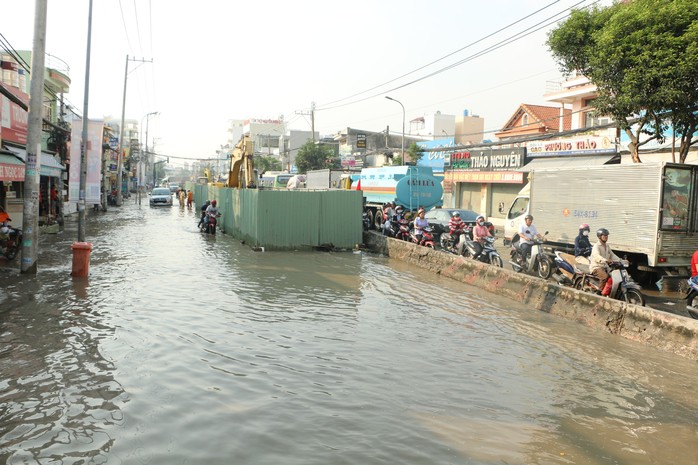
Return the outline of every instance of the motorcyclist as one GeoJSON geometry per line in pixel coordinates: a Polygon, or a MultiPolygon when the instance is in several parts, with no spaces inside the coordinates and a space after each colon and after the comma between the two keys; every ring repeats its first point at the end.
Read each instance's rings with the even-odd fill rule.
{"type": "Polygon", "coordinates": [[[522,261],[521,265],[525,268],[527,265],[528,257],[532,248],[534,243],[533,240],[536,238],[543,240],[543,236],[539,233],[537,229],[533,224],[533,216],[529,214],[525,216],[524,220],[519,229],[520,246],[522,261]]]}
{"type": "Polygon", "coordinates": [[[598,242],[593,246],[590,259],[590,272],[599,279],[599,286],[602,290],[602,295],[607,296],[610,294],[611,288],[609,280],[610,276],[608,272],[608,264],[612,262],[619,262],[620,258],[614,254],[607,242],[609,234],[608,228],[601,228],[596,231],[598,242]]]}
{"type": "Polygon", "coordinates": [[[473,235],[473,241],[476,252],[472,258],[477,260],[483,251],[484,247],[485,238],[491,236],[489,229],[485,225],[485,220],[484,216],[480,215],[476,218],[476,224],[472,231],[473,235]]]}
{"type": "Polygon", "coordinates": [[[454,211],[449,221],[449,234],[452,236],[454,243],[458,243],[459,236],[463,233],[467,225],[462,219],[459,211],[454,211]]]}
{"type": "Polygon", "coordinates": [[[383,233],[385,235],[393,235],[390,233],[391,227],[391,222],[394,221],[395,211],[395,207],[394,203],[388,202],[384,208],[384,221],[382,225],[383,233]]]}
{"type": "Polygon", "coordinates": [[[588,238],[590,230],[590,226],[586,223],[582,223],[579,227],[579,232],[575,239],[575,257],[589,257],[591,253],[592,247],[588,238]]]}
{"type": "Polygon", "coordinates": [[[211,202],[210,200],[206,200],[206,202],[200,207],[201,215],[200,220],[196,227],[200,227],[204,224],[204,220],[206,216],[206,211],[209,206],[210,206],[211,202]]]}
{"type": "Polygon", "coordinates": [[[420,209],[417,216],[414,221],[414,234],[419,242],[421,243],[424,229],[428,226],[428,221],[425,217],[425,211],[422,209],[420,209]]]}

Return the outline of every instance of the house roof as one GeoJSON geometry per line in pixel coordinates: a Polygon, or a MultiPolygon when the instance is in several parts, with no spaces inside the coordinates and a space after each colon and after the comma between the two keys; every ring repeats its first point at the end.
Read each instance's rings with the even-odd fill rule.
{"type": "MultiPolygon", "coordinates": [[[[530,126],[536,126],[543,128],[552,132],[556,132],[560,130],[559,124],[560,106],[551,106],[535,105],[522,103],[504,125],[501,131],[504,131],[516,128],[515,124],[524,113],[529,115],[532,120],[528,122],[530,126]]],[[[572,111],[569,109],[563,109],[563,131],[571,130],[571,119],[572,111]]]]}

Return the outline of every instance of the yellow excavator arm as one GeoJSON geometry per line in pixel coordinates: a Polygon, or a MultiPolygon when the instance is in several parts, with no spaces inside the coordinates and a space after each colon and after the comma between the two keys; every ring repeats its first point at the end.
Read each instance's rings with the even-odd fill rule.
{"type": "Polygon", "coordinates": [[[236,188],[255,188],[253,153],[253,143],[249,136],[244,135],[235,146],[231,154],[231,163],[227,183],[227,187],[236,188]]]}

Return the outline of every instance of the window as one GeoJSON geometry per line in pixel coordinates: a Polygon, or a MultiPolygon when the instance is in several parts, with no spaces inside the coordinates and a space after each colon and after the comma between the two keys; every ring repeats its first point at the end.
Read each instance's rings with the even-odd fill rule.
{"type": "Polygon", "coordinates": [[[516,198],[509,211],[507,219],[511,220],[519,217],[527,213],[528,209],[529,199],[528,197],[519,197],[516,198]]]}
{"type": "Polygon", "coordinates": [[[606,117],[601,117],[596,115],[595,112],[584,112],[585,120],[584,127],[588,128],[590,127],[601,126],[610,123],[610,118],[606,117]]]}
{"type": "Polygon", "coordinates": [[[522,117],[522,126],[524,126],[528,125],[529,121],[529,119],[528,114],[524,114],[522,117]]]}
{"type": "Polygon", "coordinates": [[[688,229],[689,200],[691,193],[691,173],[690,168],[665,167],[664,182],[662,197],[661,224],[661,229],[666,230],[684,230],[688,229]]]}

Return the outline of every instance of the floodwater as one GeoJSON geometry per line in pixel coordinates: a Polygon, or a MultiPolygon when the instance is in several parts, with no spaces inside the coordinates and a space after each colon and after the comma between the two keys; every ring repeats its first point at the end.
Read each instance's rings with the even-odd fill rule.
{"type": "Polygon", "coordinates": [[[88,217],[87,240],[94,243],[88,280],[71,278],[70,244],[78,238],[76,220],[68,220],[63,234],[42,236],[38,275],[25,277],[7,268],[0,269],[0,463],[12,464],[319,464],[529,464],[632,465],[698,464],[698,407],[696,363],[564,320],[387,258],[360,253],[256,252],[227,235],[207,236],[195,230],[195,213],[178,208],[150,209],[146,199],[141,207],[128,199],[123,207],[88,217]]]}

